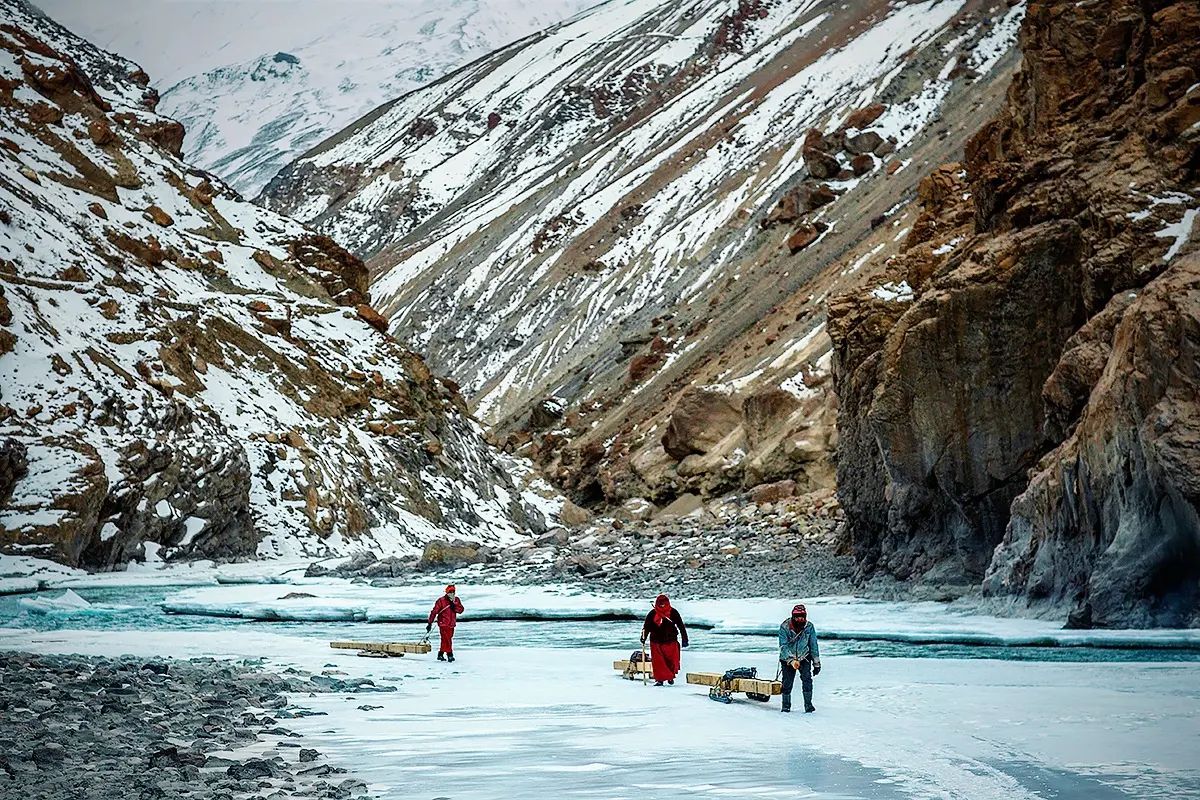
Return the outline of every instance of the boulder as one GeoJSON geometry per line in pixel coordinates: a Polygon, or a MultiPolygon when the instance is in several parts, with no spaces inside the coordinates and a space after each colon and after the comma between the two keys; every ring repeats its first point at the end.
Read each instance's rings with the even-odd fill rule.
{"type": "Polygon", "coordinates": [[[452,542],[448,542],[441,540],[433,540],[426,544],[421,557],[417,563],[416,568],[423,571],[452,567],[463,566],[483,562],[485,558],[478,543],[456,540],[452,542]]]}
{"type": "Polygon", "coordinates": [[[146,217],[161,227],[169,227],[174,225],[174,218],[158,205],[151,205],[144,212],[146,217]]]}
{"type": "Polygon", "coordinates": [[[886,106],[880,103],[876,103],[866,107],[853,111],[847,118],[844,124],[844,128],[861,130],[866,128],[878,120],[886,110],[886,106]]]}
{"type": "Polygon", "coordinates": [[[662,509],[655,515],[655,519],[665,520],[675,518],[702,515],[705,510],[703,499],[698,495],[686,492],[678,497],[662,509]]]}
{"type": "Polygon", "coordinates": [[[0,504],[4,503],[11,497],[13,489],[17,482],[28,473],[27,447],[16,439],[6,439],[0,443],[0,504]]]}
{"type": "Polygon", "coordinates": [[[115,140],[115,136],[107,121],[103,118],[98,118],[89,123],[88,128],[88,134],[94,144],[101,147],[109,145],[115,140]]]}
{"type": "Polygon", "coordinates": [[[562,401],[550,396],[539,401],[531,409],[526,429],[530,431],[539,431],[548,429],[558,424],[563,419],[564,407],[562,401]]]}
{"type": "Polygon", "coordinates": [[[787,479],[775,483],[761,484],[750,489],[748,493],[751,500],[757,504],[776,503],[783,499],[794,496],[796,492],[796,481],[787,479]]]}
{"type": "Polygon", "coordinates": [[[355,311],[359,319],[360,319],[378,331],[385,334],[388,332],[389,323],[386,317],[385,317],[368,304],[364,303],[357,304],[355,311]]]}
{"type": "Polygon", "coordinates": [[[767,216],[762,220],[762,227],[769,227],[779,224],[792,223],[802,218],[804,214],[833,202],[839,196],[828,185],[804,183],[786,192],[767,216]]]}
{"type": "Polygon", "coordinates": [[[560,520],[564,525],[575,526],[585,525],[592,520],[592,514],[588,510],[583,508],[568,500],[564,500],[563,507],[560,513],[560,520]]]}
{"type": "Polygon", "coordinates": [[[261,759],[250,759],[243,762],[233,764],[227,768],[226,773],[231,777],[240,781],[246,781],[274,777],[276,771],[269,761],[261,759]]]}
{"type": "Polygon", "coordinates": [[[820,180],[824,180],[836,178],[841,170],[841,164],[835,156],[823,150],[813,147],[806,147],[803,151],[803,159],[810,175],[820,180]]]}
{"type": "Polygon", "coordinates": [[[641,521],[646,521],[652,518],[656,511],[656,508],[652,502],[640,497],[635,497],[627,499],[623,502],[617,512],[620,516],[630,520],[641,521]]]}
{"type": "Polygon", "coordinates": [[[801,224],[790,234],[785,243],[790,253],[795,254],[806,248],[818,240],[827,227],[824,223],[820,222],[801,224]]]}
{"type": "Polygon", "coordinates": [[[667,453],[678,461],[692,454],[705,454],[741,424],[741,413],[739,407],[728,393],[715,388],[692,386],[682,393],[673,410],[665,433],[662,438],[662,444],[667,453]]]}
{"type": "Polygon", "coordinates": [[[881,135],[873,131],[866,131],[846,138],[845,146],[847,151],[855,155],[870,154],[885,141],[881,135]]]}
{"type": "Polygon", "coordinates": [[[850,164],[852,170],[856,176],[862,176],[872,171],[875,166],[875,160],[873,156],[869,154],[861,154],[855,156],[851,159],[850,164]]]}

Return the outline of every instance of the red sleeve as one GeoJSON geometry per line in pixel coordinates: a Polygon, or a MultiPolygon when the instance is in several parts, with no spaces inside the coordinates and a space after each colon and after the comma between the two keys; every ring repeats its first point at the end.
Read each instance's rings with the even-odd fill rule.
{"type": "Polygon", "coordinates": [[[464,607],[460,599],[456,595],[454,602],[454,608],[456,613],[460,614],[464,612],[464,607]]]}
{"type": "Polygon", "coordinates": [[[441,609],[441,605],[444,601],[444,597],[439,597],[435,602],[428,618],[428,623],[432,623],[439,613],[441,609]]]}

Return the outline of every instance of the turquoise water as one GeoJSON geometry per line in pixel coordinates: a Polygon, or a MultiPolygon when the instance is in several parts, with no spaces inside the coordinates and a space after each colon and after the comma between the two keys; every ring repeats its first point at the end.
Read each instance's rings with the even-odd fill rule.
{"type": "MultiPolygon", "coordinates": [[[[21,607],[20,598],[58,598],[62,590],[0,598],[0,627],[23,628],[40,631],[60,629],[106,630],[230,630],[250,626],[268,626],[271,631],[328,641],[338,639],[391,640],[415,640],[424,635],[424,625],[353,622],[267,622],[164,613],[159,603],[185,586],[89,588],[74,590],[92,605],[82,610],[59,610],[49,614],[32,612],[21,607]]],[[[1019,661],[1080,662],[1200,662],[1200,649],[1160,649],[1068,647],[1006,647],[840,640],[822,642],[823,655],[949,659],[977,658],[1019,661]]],[[[461,647],[522,645],[559,648],[590,647],[610,649],[617,653],[639,649],[637,623],[618,621],[551,622],[539,621],[474,621],[463,619],[455,642],[461,647]]],[[[760,635],[725,635],[696,629],[690,638],[693,651],[768,650],[773,647],[773,637],[760,635]]]]}

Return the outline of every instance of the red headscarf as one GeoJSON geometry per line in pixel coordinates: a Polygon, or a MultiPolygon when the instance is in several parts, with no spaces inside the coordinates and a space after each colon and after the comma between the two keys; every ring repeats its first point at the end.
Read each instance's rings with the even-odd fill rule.
{"type": "Polygon", "coordinates": [[[672,610],[668,596],[664,594],[659,594],[656,599],[654,604],[655,620],[655,624],[660,625],[669,620],[671,616],[672,610]]]}

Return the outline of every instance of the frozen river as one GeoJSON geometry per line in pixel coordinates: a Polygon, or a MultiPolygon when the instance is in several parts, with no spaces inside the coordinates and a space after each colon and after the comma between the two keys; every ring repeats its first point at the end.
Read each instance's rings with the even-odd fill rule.
{"type": "MultiPolygon", "coordinates": [[[[64,601],[61,590],[0,598],[0,648],[49,652],[262,658],[269,669],[329,670],[396,686],[396,693],[310,695],[293,699],[320,715],[287,721],[290,727],[387,798],[912,798],[1200,798],[1200,650],[1187,633],[1105,634],[1090,639],[1045,622],[991,618],[934,604],[871,603],[845,598],[810,599],[810,613],[819,630],[828,630],[813,714],[780,715],[778,702],[714,704],[700,686],[653,687],[619,679],[610,663],[637,647],[637,623],[625,620],[646,604],[555,589],[461,587],[467,610],[456,641],[459,660],[451,666],[423,656],[378,661],[327,648],[330,639],[413,640],[425,632],[415,621],[437,593],[428,586],[383,589],[329,580],[290,585],[130,586],[80,583],[64,601]]],[[[684,659],[684,670],[720,671],[745,664],[775,674],[770,631],[786,613],[792,599],[688,602],[680,597],[676,607],[698,624],[684,659]]]]}

